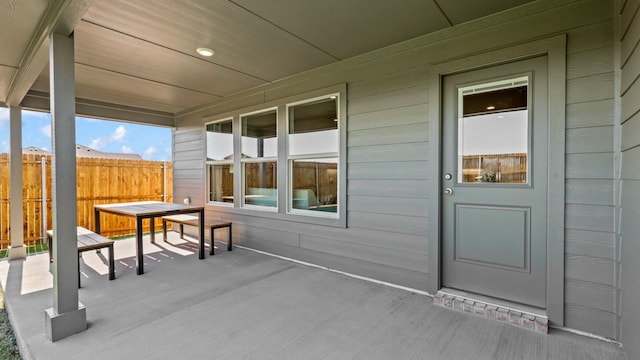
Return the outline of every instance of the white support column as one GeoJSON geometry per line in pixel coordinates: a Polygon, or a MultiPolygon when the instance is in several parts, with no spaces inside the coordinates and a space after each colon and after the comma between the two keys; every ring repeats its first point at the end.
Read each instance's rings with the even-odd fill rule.
{"type": "Polygon", "coordinates": [[[22,162],[22,127],[21,107],[17,106],[10,106],[10,203],[9,207],[10,217],[10,244],[8,256],[10,260],[26,258],[26,247],[24,246],[23,213],[23,188],[22,172],[23,167],[22,162]]]}
{"type": "Polygon", "coordinates": [[[55,341],[87,329],[86,310],[78,300],[78,261],[76,228],[77,223],[76,164],[75,131],[75,87],[74,64],[74,43],[73,34],[68,37],[53,33],[50,42],[50,91],[53,149],[52,153],[53,225],[54,236],[53,243],[53,307],[45,310],[45,320],[46,334],[49,340],[55,341]]]}

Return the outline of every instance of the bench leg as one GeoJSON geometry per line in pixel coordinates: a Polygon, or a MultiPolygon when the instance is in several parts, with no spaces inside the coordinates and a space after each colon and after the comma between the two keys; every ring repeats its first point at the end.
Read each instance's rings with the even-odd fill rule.
{"type": "Polygon", "coordinates": [[[154,217],[152,217],[149,219],[150,223],[150,241],[152,244],[155,243],[155,230],[154,217]]]}
{"type": "Polygon", "coordinates": [[[232,251],[232,224],[230,224],[228,228],[229,233],[228,242],[228,251],[232,251]]]}
{"type": "Polygon", "coordinates": [[[214,239],[215,229],[212,225],[212,227],[210,227],[210,255],[214,255],[214,239]]]}
{"type": "Polygon", "coordinates": [[[181,222],[179,225],[179,227],[180,239],[184,239],[184,226],[181,222]]]}
{"type": "Polygon", "coordinates": [[[163,239],[163,241],[166,242],[167,240],[167,222],[164,218],[162,221],[163,239]]]}
{"type": "Polygon", "coordinates": [[[51,237],[47,237],[48,245],[48,250],[50,263],[54,262],[53,261],[52,254],[52,239],[51,237]]]}
{"type": "Polygon", "coordinates": [[[109,280],[114,280],[115,278],[115,270],[114,251],[114,247],[112,243],[110,246],[109,244],[109,280]]]}
{"type": "Polygon", "coordinates": [[[81,288],[81,284],[80,261],[81,253],[82,252],[78,251],[78,256],[77,260],[78,260],[77,266],[78,270],[78,288],[81,288]]]}

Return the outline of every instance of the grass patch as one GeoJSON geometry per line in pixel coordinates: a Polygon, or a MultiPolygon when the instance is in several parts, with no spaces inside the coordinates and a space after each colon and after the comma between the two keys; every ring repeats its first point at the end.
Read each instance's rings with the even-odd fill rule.
{"type": "MultiPolygon", "coordinates": [[[[35,254],[45,252],[49,251],[48,250],[48,245],[45,243],[42,244],[38,244],[31,246],[26,247],[27,254],[35,254]]],[[[1,249],[0,252],[0,259],[7,258],[8,256],[8,249],[1,249]]]]}
{"type": "Polygon", "coordinates": [[[0,359],[9,360],[20,360],[22,359],[18,350],[13,330],[9,321],[8,314],[5,308],[3,298],[3,294],[0,288],[0,359]]]}

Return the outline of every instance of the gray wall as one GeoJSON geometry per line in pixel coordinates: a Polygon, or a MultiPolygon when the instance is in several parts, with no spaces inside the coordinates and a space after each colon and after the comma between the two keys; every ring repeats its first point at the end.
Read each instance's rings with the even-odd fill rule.
{"type": "Polygon", "coordinates": [[[640,42],[640,16],[638,8],[640,2],[634,1],[620,1],[620,7],[621,13],[619,38],[621,42],[620,52],[621,74],[621,140],[622,161],[621,168],[622,183],[621,188],[621,243],[622,257],[621,294],[621,338],[629,359],[640,359],[640,313],[638,306],[640,299],[640,111],[640,50],[637,46],[640,42]]]}
{"type": "Polygon", "coordinates": [[[613,1],[542,0],[474,22],[412,40],[309,72],[221,101],[206,108],[179,115],[174,136],[174,196],[177,201],[189,195],[196,203],[205,204],[203,118],[340,83],[348,84],[348,228],[327,227],[244,215],[207,206],[207,216],[234,220],[234,240],[241,244],[352,273],[419,289],[428,288],[427,253],[429,238],[428,219],[439,215],[428,213],[429,199],[439,195],[430,193],[431,181],[437,181],[438,174],[429,174],[429,162],[438,161],[439,154],[429,153],[430,123],[439,119],[429,119],[428,92],[428,75],[430,65],[482,52],[559,34],[567,34],[566,227],[566,287],[565,326],[613,338],[617,337],[616,294],[616,252],[614,186],[614,130],[613,1]]]}

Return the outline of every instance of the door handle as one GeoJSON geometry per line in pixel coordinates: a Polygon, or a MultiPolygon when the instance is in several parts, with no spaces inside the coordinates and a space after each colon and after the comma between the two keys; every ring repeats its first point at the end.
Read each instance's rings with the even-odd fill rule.
{"type": "Polygon", "coordinates": [[[453,194],[453,190],[450,188],[445,188],[444,193],[449,196],[451,196],[453,194]]]}

